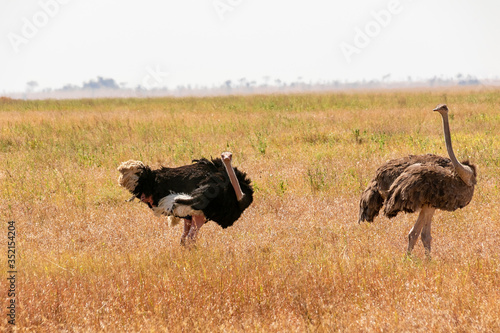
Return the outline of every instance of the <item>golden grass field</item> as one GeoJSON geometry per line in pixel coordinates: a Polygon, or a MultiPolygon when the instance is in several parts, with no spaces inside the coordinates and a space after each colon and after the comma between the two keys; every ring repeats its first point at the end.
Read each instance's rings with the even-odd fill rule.
{"type": "Polygon", "coordinates": [[[91,332],[339,332],[500,332],[500,90],[403,91],[194,98],[71,100],[59,101],[0,101],[0,177],[1,205],[0,252],[2,311],[0,330],[91,332]],[[187,249],[179,245],[182,226],[168,228],[165,218],[155,217],[145,204],[125,201],[130,193],[117,185],[117,167],[123,160],[138,159],[153,166],[179,166],[201,157],[217,157],[225,149],[234,152],[233,164],[250,175],[255,188],[254,202],[234,226],[224,230],[211,221],[201,229],[196,247],[187,249]],[[379,216],[374,223],[357,225],[359,197],[378,166],[386,160],[410,154],[434,153],[446,156],[441,119],[432,109],[441,102],[450,106],[450,123],[455,153],[460,160],[468,158],[478,166],[478,182],[472,202],[466,208],[453,212],[437,211],[434,216],[432,261],[427,261],[420,240],[410,258],[405,257],[408,234],[418,214],[401,214],[392,220],[379,216]],[[7,221],[16,221],[17,308],[15,328],[7,323],[7,221]]]}

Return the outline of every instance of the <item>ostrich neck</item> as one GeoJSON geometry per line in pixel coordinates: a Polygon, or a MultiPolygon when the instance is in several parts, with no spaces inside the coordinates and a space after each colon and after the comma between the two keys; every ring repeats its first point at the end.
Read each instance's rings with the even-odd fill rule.
{"type": "Polygon", "coordinates": [[[443,121],[443,126],[446,146],[449,157],[456,171],[462,180],[468,185],[472,185],[472,179],[473,172],[469,167],[465,166],[458,161],[455,155],[452,147],[450,130],[448,116],[447,114],[441,114],[443,121]]]}
{"type": "Polygon", "coordinates": [[[223,156],[222,160],[225,167],[231,183],[233,187],[238,201],[241,201],[244,196],[244,194],[242,191],[236,175],[233,168],[232,168],[230,159],[223,156]]]}
{"type": "Polygon", "coordinates": [[[462,164],[460,164],[455,155],[452,147],[451,138],[448,116],[446,115],[442,115],[443,121],[443,125],[445,140],[445,142],[448,154],[455,168],[462,164]]]}

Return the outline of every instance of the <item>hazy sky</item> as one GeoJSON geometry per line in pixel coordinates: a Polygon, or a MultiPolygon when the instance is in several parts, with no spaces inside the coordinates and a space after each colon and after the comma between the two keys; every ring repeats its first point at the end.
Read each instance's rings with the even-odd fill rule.
{"type": "Polygon", "coordinates": [[[0,0],[0,92],[25,91],[27,81],[37,81],[41,87],[59,88],[68,83],[79,85],[98,76],[109,77],[135,88],[138,84],[154,87],[185,85],[221,85],[226,79],[237,81],[242,78],[262,83],[267,75],[271,84],[276,79],[289,82],[301,77],[303,81],[360,80],[380,79],[387,74],[391,74],[391,80],[427,78],[437,76],[452,77],[459,73],[485,78],[500,77],[500,0],[356,0],[352,1],[216,0],[137,1],[71,0],[0,0]]]}

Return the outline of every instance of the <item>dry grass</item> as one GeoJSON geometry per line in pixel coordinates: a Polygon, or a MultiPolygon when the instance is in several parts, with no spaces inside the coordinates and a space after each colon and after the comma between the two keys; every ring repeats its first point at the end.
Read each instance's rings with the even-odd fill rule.
{"type": "MultiPolygon", "coordinates": [[[[98,331],[111,332],[134,331],[286,332],[293,331],[384,331],[491,332],[500,330],[500,213],[499,209],[500,137],[500,91],[444,91],[436,92],[402,92],[131,100],[24,101],[0,100],[0,213],[5,225],[0,247],[6,249],[7,220],[17,221],[18,304],[16,327],[22,331],[98,331]],[[210,222],[201,231],[197,247],[188,250],[179,245],[181,228],[168,229],[164,218],[156,218],[143,204],[123,202],[129,195],[117,185],[117,165],[125,159],[139,159],[151,165],[182,165],[194,158],[215,156],[224,150],[234,151],[235,164],[251,176],[256,190],[255,201],[234,226],[225,230],[210,222]],[[357,225],[358,199],[378,165],[389,158],[428,152],[446,155],[440,117],[430,110],[441,101],[449,104],[454,147],[459,158],[469,158],[479,166],[479,183],[471,205],[457,212],[436,212],[433,225],[433,260],[427,263],[420,242],[411,260],[404,257],[408,233],[417,215],[400,215],[391,221],[379,217],[374,224],[357,225]]],[[[8,329],[6,315],[1,316],[0,329],[8,329]]],[[[6,278],[0,279],[0,292],[7,291],[6,278]]],[[[0,257],[0,267],[6,267],[6,254],[0,257]]]]}

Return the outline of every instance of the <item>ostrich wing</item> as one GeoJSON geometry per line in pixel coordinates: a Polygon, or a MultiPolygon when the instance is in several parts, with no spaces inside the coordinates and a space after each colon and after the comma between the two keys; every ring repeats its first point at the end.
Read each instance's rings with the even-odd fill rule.
{"type": "Polygon", "coordinates": [[[205,160],[195,161],[199,164],[206,165],[211,168],[211,173],[207,174],[205,178],[199,181],[196,188],[192,191],[188,193],[192,198],[188,200],[177,200],[176,203],[192,206],[191,207],[196,210],[202,210],[207,218],[216,222],[224,228],[232,225],[241,215],[244,210],[252,203],[253,197],[253,191],[250,180],[245,173],[240,171],[236,168],[234,169],[238,180],[245,196],[241,203],[238,201],[234,190],[230,182],[229,177],[220,159],[214,159],[211,161],[205,160]]]}
{"type": "Polygon", "coordinates": [[[368,185],[361,197],[360,204],[359,218],[358,223],[364,221],[372,222],[373,220],[378,214],[383,205],[384,201],[388,196],[389,191],[395,180],[409,167],[418,163],[430,163],[438,165],[442,167],[452,167],[451,159],[432,154],[428,154],[424,155],[411,155],[396,159],[389,160],[377,169],[375,177],[368,185]]]}
{"type": "Polygon", "coordinates": [[[381,191],[388,191],[391,187],[394,181],[409,167],[418,163],[431,163],[442,167],[447,168],[452,166],[451,160],[447,158],[432,154],[427,154],[425,155],[411,155],[401,158],[390,160],[377,169],[375,180],[377,182],[378,186],[381,191]]]}
{"type": "Polygon", "coordinates": [[[395,180],[390,189],[387,199],[385,203],[384,214],[390,218],[396,216],[400,211],[409,212],[415,212],[424,205],[428,205],[435,208],[448,211],[452,211],[466,206],[472,198],[474,187],[466,185],[455,172],[453,169],[430,163],[416,164],[409,167],[395,180]]]}

